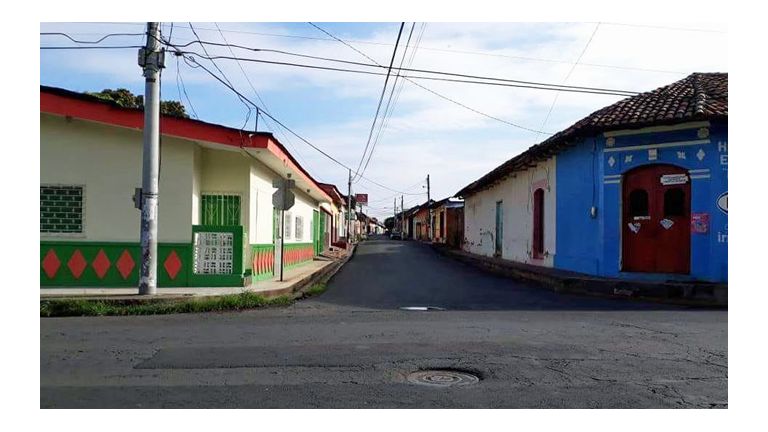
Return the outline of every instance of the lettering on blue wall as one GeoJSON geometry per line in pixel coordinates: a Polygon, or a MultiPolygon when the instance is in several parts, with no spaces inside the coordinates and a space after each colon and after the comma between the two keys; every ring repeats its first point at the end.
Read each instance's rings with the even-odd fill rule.
{"type": "Polygon", "coordinates": [[[718,243],[725,244],[727,244],[728,240],[728,225],[726,224],[723,231],[718,231],[717,234],[717,239],[718,243]]]}
{"type": "Polygon", "coordinates": [[[727,141],[719,141],[718,144],[718,152],[720,153],[719,158],[720,164],[723,170],[727,172],[728,162],[727,145],[727,141]]]}

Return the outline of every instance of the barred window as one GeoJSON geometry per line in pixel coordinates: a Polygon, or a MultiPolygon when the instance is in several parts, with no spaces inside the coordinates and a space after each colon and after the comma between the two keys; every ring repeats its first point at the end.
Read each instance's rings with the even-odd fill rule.
{"type": "Polygon", "coordinates": [[[83,233],[83,186],[58,185],[40,185],[40,233],[75,234],[83,233]]]}
{"type": "Polygon", "coordinates": [[[295,228],[295,239],[298,240],[302,240],[303,238],[303,218],[302,216],[298,216],[296,217],[295,228]]]}
{"type": "Polygon", "coordinates": [[[289,239],[291,238],[292,230],[292,217],[291,213],[286,212],[284,215],[284,239],[289,239]]]}
{"type": "Polygon", "coordinates": [[[225,226],[239,226],[241,213],[241,200],[239,194],[215,194],[203,193],[201,199],[202,203],[201,207],[202,225],[225,226]]]}

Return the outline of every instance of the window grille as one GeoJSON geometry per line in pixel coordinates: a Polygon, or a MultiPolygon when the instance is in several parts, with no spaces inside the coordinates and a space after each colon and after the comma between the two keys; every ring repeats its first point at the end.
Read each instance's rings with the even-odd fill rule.
{"type": "Polygon", "coordinates": [[[83,232],[83,205],[84,199],[83,186],[63,185],[40,185],[40,233],[46,233],[67,234],[74,233],[78,234],[83,232]]]}
{"type": "Polygon", "coordinates": [[[290,239],[292,234],[292,217],[291,213],[286,212],[285,214],[284,212],[284,238],[286,239],[290,239]]]}
{"type": "Polygon", "coordinates": [[[303,218],[302,216],[298,216],[294,219],[296,219],[295,224],[295,239],[299,241],[303,239],[303,218]]]}
{"type": "Polygon", "coordinates": [[[234,250],[234,234],[230,232],[195,232],[194,266],[193,270],[195,274],[214,275],[232,274],[233,270],[234,250]]]}
{"type": "Polygon", "coordinates": [[[241,225],[241,197],[237,194],[203,194],[201,199],[202,203],[202,225],[215,226],[237,226],[241,225]]]}

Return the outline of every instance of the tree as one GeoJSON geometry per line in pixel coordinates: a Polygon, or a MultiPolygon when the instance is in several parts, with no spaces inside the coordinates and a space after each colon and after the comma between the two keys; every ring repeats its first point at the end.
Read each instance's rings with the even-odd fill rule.
{"type": "MultiPolygon", "coordinates": [[[[105,89],[100,92],[86,92],[86,94],[97,97],[101,99],[110,101],[115,103],[122,107],[131,108],[143,109],[144,105],[143,95],[136,96],[128,90],[123,88],[119,88],[115,90],[109,89],[105,89]]],[[[184,118],[189,118],[184,106],[181,102],[172,100],[160,101],[160,110],[161,114],[166,115],[184,118]]]]}

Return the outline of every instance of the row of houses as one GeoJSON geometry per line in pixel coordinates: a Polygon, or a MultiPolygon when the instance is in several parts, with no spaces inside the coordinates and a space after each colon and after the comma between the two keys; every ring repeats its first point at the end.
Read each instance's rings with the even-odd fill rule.
{"type": "Polygon", "coordinates": [[[464,235],[464,204],[463,200],[450,197],[438,201],[430,200],[394,215],[393,227],[396,231],[400,232],[403,238],[442,244],[457,248],[462,246],[464,235]]]}
{"type": "MultiPolygon", "coordinates": [[[[370,231],[370,219],[358,212],[353,197],[351,208],[347,208],[347,197],[334,185],[317,182],[271,133],[249,132],[191,119],[161,116],[158,286],[164,287],[207,286],[243,286],[274,277],[276,240],[281,234],[285,240],[285,268],[295,267],[334,247],[346,248],[349,237],[355,239],[370,231]],[[279,213],[272,206],[273,179],[295,179],[295,205],[284,213],[284,230],[279,234],[279,213]],[[349,235],[347,220],[350,213],[352,222],[349,235]]],[[[135,287],[138,283],[140,262],[139,215],[131,198],[141,183],[143,112],[79,93],[57,88],[40,86],[40,207],[40,279],[42,287],[135,287]]]]}
{"type": "Polygon", "coordinates": [[[611,278],[654,281],[700,281],[727,284],[728,214],[728,76],[724,73],[695,73],[677,82],[618,102],[595,112],[500,165],[460,190],[453,198],[437,202],[429,201],[397,214],[393,229],[403,232],[404,238],[441,243],[481,256],[611,278]]]}

